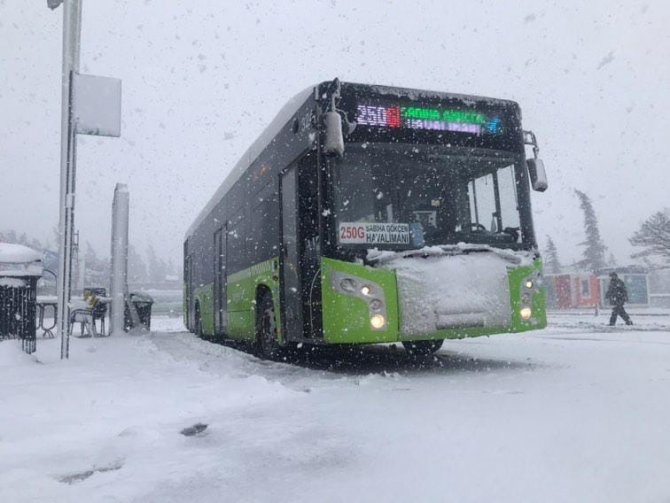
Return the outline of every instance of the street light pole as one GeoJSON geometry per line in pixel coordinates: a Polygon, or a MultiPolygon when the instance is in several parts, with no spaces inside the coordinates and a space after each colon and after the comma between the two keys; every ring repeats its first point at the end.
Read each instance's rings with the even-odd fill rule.
{"type": "MultiPolygon", "coordinates": [[[[81,19],[81,0],[63,0],[63,42],[62,87],[61,150],[59,232],[59,274],[57,287],[58,303],[57,317],[58,321],[58,329],[61,339],[61,359],[69,358],[69,325],[72,270],[72,253],[75,203],[76,147],[73,101],[73,84],[74,76],[79,70],[81,19]]],[[[47,3],[51,9],[57,7],[59,1],[47,3]]]]}

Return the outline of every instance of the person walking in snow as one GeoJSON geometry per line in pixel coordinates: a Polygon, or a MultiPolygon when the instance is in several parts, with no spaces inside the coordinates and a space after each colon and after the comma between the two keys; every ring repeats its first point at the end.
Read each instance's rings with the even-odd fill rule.
{"type": "Polygon", "coordinates": [[[613,306],[613,308],[609,323],[610,327],[616,324],[617,317],[620,316],[625,321],[626,325],[631,325],[633,324],[624,308],[624,303],[628,301],[628,296],[625,284],[618,276],[615,272],[610,272],[610,283],[607,291],[605,297],[613,306]]]}

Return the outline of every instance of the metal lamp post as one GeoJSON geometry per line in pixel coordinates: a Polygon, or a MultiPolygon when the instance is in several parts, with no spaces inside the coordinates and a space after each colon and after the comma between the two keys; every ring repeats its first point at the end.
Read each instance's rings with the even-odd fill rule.
{"type": "Polygon", "coordinates": [[[74,75],[79,69],[81,21],[81,0],[48,0],[48,6],[53,9],[63,2],[63,46],[62,79],[61,139],[59,230],[59,273],[57,286],[58,306],[57,313],[58,329],[61,339],[61,359],[69,357],[69,306],[71,293],[72,251],[74,223],[76,158],[76,138],[74,121],[73,92],[74,75]]]}
{"type": "Polygon", "coordinates": [[[48,7],[54,9],[63,3],[63,33],[61,151],[59,225],[59,274],[57,286],[58,304],[57,314],[58,322],[58,329],[61,339],[61,359],[69,357],[69,326],[72,273],[74,217],[75,213],[76,141],[76,133],[109,136],[120,136],[121,81],[117,79],[79,74],[81,19],[81,0],[47,0],[48,7]]]}

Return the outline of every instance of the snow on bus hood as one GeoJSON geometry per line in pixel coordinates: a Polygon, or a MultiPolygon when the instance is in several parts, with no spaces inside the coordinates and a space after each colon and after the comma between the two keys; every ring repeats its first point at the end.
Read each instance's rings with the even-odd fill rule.
{"type": "Polygon", "coordinates": [[[395,251],[381,250],[376,248],[367,250],[367,261],[380,264],[397,259],[418,256],[425,257],[429,256],[458,255],[474,252],[480,252],[489,251],[517,266],[531,266],[536,256],[535,252],[523,250],[519,251],[497,248],[486,245],[462,243],[452,245],[428,246],[420,249],[408,250],[400,252],[395,251]]]}
{"type": "Polygon", "coordinates": [[[471,327],[508,327],[511,322],[511,307],[508,274],[508,268],[532,264],[533,256],[532,252],[518,252],[479,246],[457,245],[427,247],[420,250],[397,252],[370,250],[367,258],[379,267],[395,270],[398,286],[401,317],[401,334],[413,336],[448,329],[471,327]]]}

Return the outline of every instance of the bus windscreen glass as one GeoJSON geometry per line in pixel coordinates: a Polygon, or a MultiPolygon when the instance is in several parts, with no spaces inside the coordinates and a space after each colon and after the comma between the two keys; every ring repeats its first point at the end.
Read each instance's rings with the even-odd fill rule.
{"type": "Polygon", "coordinates": [[[519,187],[522,166],[520,157],[497,153],[483,153],[477,157],[464,150],[457,151],[434,147],[424,152],[407,152],[391,145],[362,147],[351,145],[347,153],[334,167],[334,212],[338,245],[347,246],[382,247],[388,249],[420,248],[426,246],[455,244],[463,242],[513,248],[523,247],[521,232],[522,215],[519,209],[524,200],[519,198],[519,187]]]}

